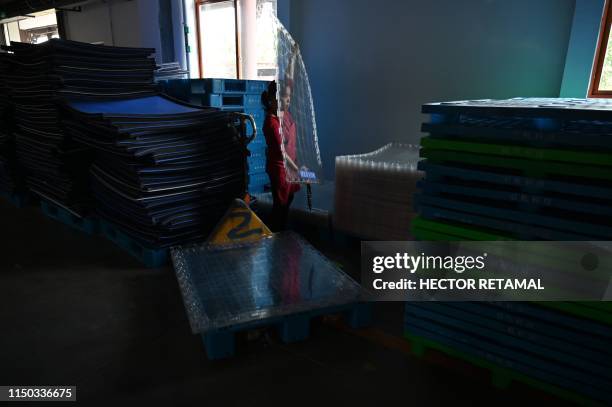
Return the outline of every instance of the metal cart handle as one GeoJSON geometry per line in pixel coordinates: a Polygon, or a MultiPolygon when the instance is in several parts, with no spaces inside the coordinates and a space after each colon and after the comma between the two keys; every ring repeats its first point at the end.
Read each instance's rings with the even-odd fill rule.
{"type": "Polygon", "coordinates": [[[242,113],[238,113],[234,113],[236,118],[240,121],[241,137],[246,141],[245,145],[247,145],[255,139],[257,135],[257,127],[254,119],[251,115],[242,113]],[[248,120],[251,124],[253,129],[253,134],[249,136],[246,135],[246,123],[248,120]]]}

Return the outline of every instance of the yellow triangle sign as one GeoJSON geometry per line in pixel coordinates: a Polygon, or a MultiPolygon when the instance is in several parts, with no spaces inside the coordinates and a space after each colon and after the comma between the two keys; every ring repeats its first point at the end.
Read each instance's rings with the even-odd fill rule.
{"type": "Polygon", "coordinates": [[[241,242],[255,241],[267,236],[271,236],[272,232],[250,208],[243,200],[236,199],[229,209],[213,230],[208,239],[208,243],[219,244],[227,244],[241,242]]]}

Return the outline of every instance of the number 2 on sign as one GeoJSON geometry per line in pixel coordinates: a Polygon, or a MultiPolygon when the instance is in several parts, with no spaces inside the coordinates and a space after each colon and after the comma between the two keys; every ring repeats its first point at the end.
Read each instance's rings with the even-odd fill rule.
{"type": "Polygon", "coordinates": [[[252,218],[252,213],[249,211],[235,211],[230,214],[229,218],[234,218],[243,219],[240,223],[230,230],[228,231],[227,236],[229,239],[234,240],[243,239],[250,236],[263,234],[263,228],[256,228],[250,229],[249,226],[251,222],[252,218]]]}

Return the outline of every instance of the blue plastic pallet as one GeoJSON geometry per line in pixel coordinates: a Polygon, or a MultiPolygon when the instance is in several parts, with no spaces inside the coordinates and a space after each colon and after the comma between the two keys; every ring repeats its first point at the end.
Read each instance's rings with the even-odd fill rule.
{"type": "Polygon", "coordinates": [[[612,364],[612,350],[609,345],[609,338],[597,335],[599,330],[591,329],[592,323],[586,326],[582,325],[583,320],[574,318],[570,327],[564,326],[563,322],[567,316],[557,313],[558,317],[547,321],[537,317],[538,308],[531,306],[534,315],[528,314],[518,314],[509,309],[499,308],[498,303],[464,302],[455,303],[451,302],[437,303],[427,303],[426,307],[434,309],[439,307],[455,309],[458,315],[465,320],[477,321],[479,319],[486,322],[486,326],[495,329],[502,329],[509,334],[540,343],[546,343],[550,346],[559,349],[564,349],[573,354],[582,354],[585,358],[599,362],[604,362],[603,357],[606,364],[612,364]],[[512,325],[512,330],[500,327],[512,325]]]}
{"type": "MultiPolygon", "coordinates": [[[[248,94],[248,93],[244,95],[244,100],[245,112],[249,113],[250,109],[261,109],[262,105],[261,100],[261,95],[259,94],[248,94]]],[[[250,113],[253,114],[255,113],[250,113]]]]}
{"type": "Polygon", "coordinates": [[[267,89],[269,82],[267,81],[250,80],[228,79],[222,79],[206,78],[204,79],[197,79],[191,80],[195,87],[192,86],[192,91],[197,91],[201,93],[211,93],[215,94],[224,93],[232,93],[255,94],[261,95],[261,93],[267,89]]]}
{"type": "Polygon", "coordinates": [[[162,92],[181,100],[185,100],[189,98],[193,92],[191,91],[190,80],[176,79],[178,80],[168,80],[159,82],[162,92]]]}
{"type": "MultiPolygon", "coordinates": [[[[258,131],[259,134],[263,135],[263,126],[265,119],[265,112],[262,107],[258,107],[256,108],[244,109],[244,113],[252,116],[254,120],[257,127],[258,131]]],[[[249,125],[250,127],[250,122],[249,125]]]]}
{"type": "Polygon", "coordinates": [[[248,149],[250,153],[250,157],[254,159],[258,159],[264,161],[266,160],[266,145],[265,143],[261,143],[255,144],[251,143],[250,145],[249,143],[248,149]]]}
{"type": "MultiPolygon", "coordinates": [[[[178,99],[198,105],[209,105],[209,100],[207,95],[213,94],[242,95],[249,95],[247,105],[239,104],[249,109],[253,107],[261,108],[261,103],[260,101],[261,93],[267,89],[269,82],[267,81],[226,79],[176,79],[159,81],[161,91],[178,99]]],[[[222,108],[229,105],[225,105],[216,106],[222,108]]]]}
{"type": "Polygon", "coordinates": [[[262,159],[255,157],[248,157],[249,174],[253,174],[254,175],[263,171],[265,171],[266,167],[266,162],[265,157],[262,159]]]}
{"type": "Polygon", "coordinates": [[[31,202],[31,196],[26,193],[9,193],[5,191],[0,191],[0,198],[3,198],[17,208],[22,208],[28,206],[31,202]]]}
{"type": "Polygon", "coordinates": [[[260,172],[258,173],[253,173],[249,174],[249,185],[264,185],[269,183],[270,182],[268,174],[265,172],[260,172]]]}
{"type": "Polygon", "coordinates": [[[90,235],[97,234],[99,229],[99,223],[96,218],[88,217],[80,217],[65,209],[51,202],[41,198],[40,204],[41,210],[45,216],[52,219],[60,222],[70,227],[90,235]]]}
{"type": "MultiPolygon", "coordinates": [[[[263,134],[262,127],[258,126],[258,130],[256,138],[251,142],[248,146],[249,151],[255,151],[266,147],[266,142],[265,137],[263,134]]],[[[247,129],[247,134],[251,134],[251,128],[249,125],[247,129]]]]}
{"type": "Polygon", "coordinates": [[[425,219],[438,220],[448,220],[461,223],[490,229],[507,233],[523,240],[540,240],[575,241],[594,240],[591,236],[559,231],[530,225],[520,224],[505,220],[500,220],[444,208],[422,204],[417,204],[417,210],[425,219]]]}
{"type": "Polygon", "coordinates": [[[167,265],[169,261],[169,250],[165,248],[154,248],[140,242],[124,232],[117,226],[105,220],[100,220],[100,230],[103,235],[121,248],[125,250],[142,263],[148,268],[158,268],[167,265]]]}
{"type": "MultiPolygon", "coordinates": [[[[424,123],[421,128],[422,132],[429,133],[432,138],[443,137],[470,140],[488,140],[498,142],[506,142],[518,144],[527,144],[531,146],[547,147],[549,146],[601,148],[612,149],[612,139],[608,136],[596,134],[592,135],[573,132],[543,132],[537,128],[537,121],[533,129],[495,127],[495,120],[491,119],[487,124],[482,121],[473,120],[471,126],[469,121],[459,124],[431,123],[424,123]]],[[[499,121],[498,125],[503,126],[505,122],[499,121]]]]}
{"type": "Polygon", "coordinates": [[[418,166],[419,170],[426,172],[426,180],[444,180],[448,178],[453,178],[471,181],[476,181],[490,183],[508,187],[518,188],[524,191],[538,192],[539,191],[548,191],[557,193],[591,197],[612,200],[612,187],[608,188],[568,182],[526,177],[522,176],[491,172],[480,171],[456,166],[430,163],[427,159],[419,162],[418,166]]]}
{"type": "Polygon", "coordinates": [[[262,126],[265,118],[265,112],[262,107],[258,107],[256,108],[244,109],[244,113],[253,116],[253,118],[258,126],[262,126]]]}
{"type": "Polygon", "coordinates": [[[258,98],[259,104],[254,106],[248,106],[244,108],[244,113],[249,114],[254,116],[254,118],[262,120],[266,118],[265,117],[266,113],[262,104],[261,103],[259,96],[258,98]]]}
{"type": "Polygon", "coordinates": [[[258,185],[254,184],[250,184],[248,188],[248,192],[251,194],[259,194],[265,192],[266,189],[265,184],[258,185]]]}
{"type": "MultiPolygon", "coordinates": [[[[226,111],[240,113],[244,113],[244,108],[241,106],[222,106],[217,108],[223,111],[226,111]]],[[[205,106],[206,104],[204,103],[201,105],[205,106]]]]}
{"type": "Polygon", "coordinates": [[[475,100],[433,103],[427,103],[422,106],[422,114],[432,114],[432,123],[455,123],[459,120],[461,115],[469,115],[481,117],[517,117],[539,121],[538,128],[542,130],[555,130],[561,127],[562,123],[568,121],[612,122],[612,105],[605,100],[587,99],[580,100],[564,98],[515,98],[503,100],[475,100]]]}
{"type": "Polygon", "coordinates": [[[235,337],[237,333],[259,328],[277,328],[281,339],[285,343],[292,343],[307,340],[310,335],[310,323],[312,319],[322,316],[342,313],[351,327],[356,329],[367,327],[371,322],[371,308],[369,303],[355,303],[347,305],[328,307],[301,313],[265,319],[207,332],[201,335],[207,355],[210,360],[217,360],[235,356],[235,337]]]}
{"type": "Polygon", "coordinates": [[[516,360],[503,352],[500,347],[469,335],[463,335],[444,328],[437,324],[417,322],[419,323],[411,323],[407,329],[407,333],[439,343],[464,353],[493,363],[504,369],[508,369],[562,388],[571,390],[579,394],[599,400],[612,401],[611,396],[609,392],[557,374],[562,369],[558,366],[554,366],[550,369],[544,369],[539,364],[539,360],[535,361],[527,354],[514,352],[512,356],[517,356],[516,360]]]}
{"type": "Polygon", "coordinates": [[[250,181],[248,187],[249,192],[253,194],[260,193],[264,192],[270,184],[269,178],[266,173],[255,173],[253,174],[249,174],[250,181]]]}
{"type": "Polygon", "coordinates": [[[189,92],[192,94],[202,95],[206,93],[207,93],[206,86],[207,88],[207,81],[203,79],[191,79],[187,82],[189,82],[189,92]]]}
{"type": "MultiPolygon", "coordinates": [[[[263,122],[257,123],[258,122],[255,123],[257,130],[257,135],[255,139],[250,143],[250,146],[264,145],[266,144],[265,137],[263,131],[263,122]]],[[[251,135],[253,132],[253,128],[250,122],[247,122],[247,135],[251,135]]]]}
{"type": "Polygon", "coordinates": [[[203,95],[207,93],[246,93],[246,81],[229,79],[176,79],[174,80],[168,80],[164,85],[165,89],[179,90],[183,93],[198,95],[203,95]]]}
{"type": "MultiPolygon", "coordinates": [[[[500,366],[520,371],[526,368],[533,369],[530,376],[543,378],[540,374],[544,373],[549,375],[548,381],[566,388],[576,390],[589,389],[588,396],[595,396],[601,400],[612,399],[612,394],[606,391],[612,381],[599,378],[595,375],[569,368],[560,363],[542,358],[540,354],[533,352],[527,352],[509,347],[492,340],[488,340],[479,336],[475,332],[459,330],[446,325],[439,321],[436,316],[426,318],[415,313],[408,306],[406,317],[406,328],[410,333],[432,339],[431,333],[435,333],[438,342],[450,345],[449,338],[454,342],[453,347],[460,350],[465,351],[467,345],[487,354],[487,359],[494,362],[500,366]]],[[[468,352],[474,354],[473,350],[468,352]]]]}
{"type": "Polygon", "coordinates": [[[535,226],[559,231],[559,233],[575,233],[590,237],[596,240],[601,237],[604,240],[612,239],[612,227],[602,224],[587,223],[558,217],[549,216],[542,214],[526,212],[518,210],[501,208],[478,204],[447,198],[440,198],[419,193],[415,195],[415,201],[418,206],[434,206],[456,211],[499,219],[509,223],[520,221],[522,226],[535,226]]]}
{"type": "Polygon", "coordinates": [[[260,95],[252,94],[226,93],[212,94],[208,94],[203,95],[203,101],[205,105],[213,107],[224,108],[240,108],[245,109],[251,108],[253,109],[261,107],[261,100],[260,95]]]}
{"type": "MultiPolygon", "coordinates": [[[[535,131],[539,134],[542,132],[554,132],[559,131],[563,123],[562,118],[555,118],[535,116],[536,117],[524,117],[516,110],[505,109],[507,116],[497,116],[500,112],[496,110],[491,110],[497,114],[479,114],[481,110],[476,110],[477,114],[471,113],[459,113],[455,112],[449,113],[431,113],[430,118],[430,125],[434,126],[441,125],[451,126],[458,125],[465,123],[474,125],[478,124],[483,127],[488,127],[493,129],[500,128],[521,129],[535,131]]],[[[423,110],[429,110],[429,106],[427,109],[423,105],[423,110]]]]}
{"type": "Polygon", "coordinates": [[[574,374],[587,381],[593,382],[605,387],[606,379],[608,383],[612,381],[612,357],[592,352],[584,352],[582,347],[569,345],[560,339],[556,341],[552,338],[539,336],[539,340],[530,339],[516,335],[516,330],[511,323],[497,323],[481,316],[473,316],[466,312],[462,312],[460,304],[453,307],[447,306],[443,303],[432,302],[427,304],[415,303],[406,303],[406,313],[441,323],[447,327],[476,335],[491,342],[513,349],[534,353],[544,358],[570,366],[575,370],[574,374]],[[597,377],[592,379],[586,377],[594,372],[597,377]]]}
{"type": "MultiPolygon", "coordinates": [[[[253,117],[257,130],[257,136],[255,140],[250,144],[258,144],[265,143],[265,140],[263,132],[263,128],[265,117],[265,111],[260,107],[253,108],[234,110],[242,113],[250,115],[253,117]]],[[[252,134],[253,131],[252,126],[250,121],[247,121],[247,134],[252,134]]],[[[227,110],[226,108],[222,110],[227,110]]]]}
{"type": "Polygon", "coordinates": [[[255,94],[262,95],[260,94],[267,90],[270,83],[269,81],[257,80],[247,80],[247,88],[246,93],[253,94],[255,94]]]}
{"type": "Polygon", "coordinates": [[[555,208],[575,212],[583,213],[597,216],[612,217],[612,206],[603,205],[559,198],[555,196],[551,196],[504,190],[500,190],[491,188],[481,188],[470,185],[468,186],[451,182],[439,182],[428,179],[425,181],[419,181],[416,187],[430,196],[442,196],[449,194],[464,196],[467,198],[478,197],[491,200],[499,201],[501,203],[513,203],[526,210],[546,210],[546,208],[555,208]]]}
{"type": "Polygon", "coordinates": [[[253,116],[255,120],[261,120],[261,124],[265,118],[265,112],[261,104],[247,107],[240,105],[229,106],[225,106],[217,107],[221,110],[248,114],[253,116]]]}
{"type": "Polygon", "coordinates": [[[208,106],[222,108],[244,108],[244,94],[237,94],[227,93],[225,94],[206,94],[202,97],[204,105],[208,106]]]}
{"type": "Polygon", "coordinates": [[[264,145],[257,145],[255,146],[250,146],[251,148],[249,149],[250,155],[249,159],[250,158],[254,160],[258,160],[264,162],[266,161],[266,146],[264,145]]]}
{"type": "Polygon", "coordinates": [[[589,320],[583,318],[579,318],[529,303],[515,302],[493,302],[492,305],[505,311],[540,319],[572,330],[578,330],[594,334],[605,337],[609,340],[612,340],[612,327],[608,326],[589,320]]]}

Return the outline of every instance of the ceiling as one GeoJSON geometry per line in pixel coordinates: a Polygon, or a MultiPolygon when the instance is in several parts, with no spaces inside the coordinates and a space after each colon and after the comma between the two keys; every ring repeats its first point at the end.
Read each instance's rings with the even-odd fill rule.
{"type": "Polygon", "coordinates": [[[3,18],[7,18],[19,15],[22,15],[38,11],[59,7],[63,7],[79,2],[74,0],[0,0],[0,15],[3,18]]]}

